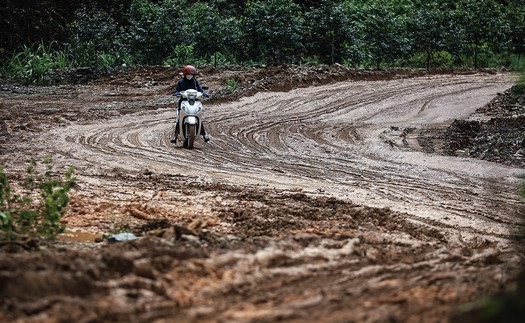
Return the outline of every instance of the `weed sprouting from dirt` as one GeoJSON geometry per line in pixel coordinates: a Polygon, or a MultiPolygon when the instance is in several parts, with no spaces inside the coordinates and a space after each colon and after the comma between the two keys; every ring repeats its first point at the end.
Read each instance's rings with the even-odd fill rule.
{"type": "Polygon", "coordinates": [[[53,239],[65,230],[65,225],[60,222],[66,211],[69,200],[69,192],[77,180],[72,176],[74,168],[70,167],[66,172],[65,179],[59,180],[53,171],[53,167],[51,158],[46,158],[42,163],[45,169],[41,170],[37,162],[33,159],[29,161],[29,165],[26,170],[26,175],[17,192],[13,190],[3,167],[0,167],[0,238],[12,240],[20,238],[25,235],[36,235],[53,239]],[[34,199],[38,192],[39,198],[35,201],[34,199]]]}
{"type": "Polygon", "coordinates": [[[236,91],[238,87],[239,80],[237,79],[231,78],[227,80],[227,89],[228,93],[232,93],[236,91]]]}

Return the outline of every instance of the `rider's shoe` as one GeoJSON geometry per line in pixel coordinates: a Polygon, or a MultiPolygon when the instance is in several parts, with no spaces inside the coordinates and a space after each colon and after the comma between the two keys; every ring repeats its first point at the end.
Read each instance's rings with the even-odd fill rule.
{"type": "Polygon", "coordinates": [[[203,138],[205,142],[209,142],[210,140],[210,139],[209,135],[204,135],[203,138]]]}
{"type": "Polygon", "coordinates": [[[178,137],[177,139],[177,137],[173,137],[170,141],[171,143],[176,144],[177,142],[178,137]]]}

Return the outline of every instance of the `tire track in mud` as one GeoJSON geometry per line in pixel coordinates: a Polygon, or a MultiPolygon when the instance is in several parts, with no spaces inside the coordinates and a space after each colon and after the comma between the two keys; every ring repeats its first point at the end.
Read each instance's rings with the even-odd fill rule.
{"type": "Polygon", "coordinates": [[[447,76],[375,82],[344,82],[333,85],[294,90],[286,93],[263,93],[235,102],[207,107],[205,114],[206,125],[213,138],[209,145],[199,141],[193,151],[175,147],[168,141],[173,129],[174,113],[169,109],[124,116],[106,123],[72,126],[67,131],[68,143],[59,150],[74,149],[78,160],[85,160],[85,167],[119,167],[167,173],[174,172],[237,184],[259,184],[284,189],[301,189],[316,194],[322,192],[371,206],[387,207],[411,214],[412,220],[452,230],[503,238],[519,234],[523,224],[514,217],[523,208],[515,193],[518,170],[481,161],[430,155],[407,151],[387,144],[381,134],[390,127],[422,127],[438,122],[451,121],[455,118],[466,117],[493,97],[511,86],[511,81],[502,76],[476,75],[472,76],[447,76]]]}

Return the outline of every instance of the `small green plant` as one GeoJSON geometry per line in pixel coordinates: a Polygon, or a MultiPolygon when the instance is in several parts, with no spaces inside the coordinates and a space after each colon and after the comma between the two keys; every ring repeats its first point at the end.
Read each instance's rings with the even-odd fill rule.
{"type": "Polygon", "coordinates": [[[214,54],[209,56],[209,59],[210,61],[215,67],[220,66],[224,66],[228,65],[231,61],[226,55],[220,52],[215,52],[214,54]]]}
{"type": "Polygon", "coordinates": [[[66,211],[69,200],[69,192],[75,183],[76,179],[72,177],[74,168],[70,167],[66,172],[64,180],[59,180],[53,172],[52,160],[47,158],[42,162],[45,169],[42,175],[35,159],[30,160],[26,171],[27,175],[20,185],[19,193],[14,193],[9,183],[3,167],[0,167],[0,230],[6,239],[15,239],[23,235],[36,235],[53,239],[65,230],[65,225],[60,222],[66,211]],[[38,192],[40,198],[34,200],[38,192]]]}
{"type": "Polygon", "coordinates": [[[227,83],[226,86],[228,93],[233,93],[238,87],[239,80],[234,78],[229,78],[231,79],[228,79],[226,83],[227,83]]]}
{"type": "Polygon", "coordinates": [[[110,217],[112,221],[113,225],[112,229],[109,232],[112,234],[116,234],[120,233],[131,232],[131,217],[128,215],[119,215],[112,213],[110,217]]]}

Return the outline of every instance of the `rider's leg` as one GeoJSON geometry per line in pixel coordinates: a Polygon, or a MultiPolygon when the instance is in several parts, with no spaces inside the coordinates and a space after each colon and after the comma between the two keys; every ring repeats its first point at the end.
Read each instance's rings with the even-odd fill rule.
{"type": "Polygon", "coordinates": [[[174,136],[176,138],[177,138],[179,134],[179,124],[178,119],[175,127],[174,136]]]}
{"type": "Polygon", "coordinates": [[[204,124],[205,123],[201,122],[201,133],[203,138],[205,142],[207,142],[211,139],[210,138],[206,133],[204,126],[204,124]]]}
{"type": "Polygon", "coordinates": [[[176,121],[175,129],[173,138],[171,140],[172,143],[176,143],[178,138],[179,132],[179,127],[180,109],[180,101],[179,103],[179,109],[177,110],[176,121]]]}

